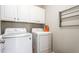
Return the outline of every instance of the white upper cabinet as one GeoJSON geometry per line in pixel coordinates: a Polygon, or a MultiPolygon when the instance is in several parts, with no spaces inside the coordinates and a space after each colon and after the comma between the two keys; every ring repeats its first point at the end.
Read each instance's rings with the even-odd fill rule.
{"type": "Polygon", "coordinates": [[[17,20],[19,21],[28,22],[29,21],[30,23],[29,18],[29,6],[23,5],[22,6],[18,6],[18,16],[17,20]]]}
{"type": "Polygon", "coordinates": [[[1,16],[2,20],[13,21],[15,21],[17,18],[17,6],[11,5],[4,5],[2,6],[1,7],[1,13],[2,11],[1,15],[3,16],[1,16]]]}
{"type": "Polygon", "coordinates": [[[17,21],[27,22],[38,23],[45,23],[45,10],[36,6],[34,6],[28,5],[30,6],[26,5],[28,6],[23,5],[22,6],[18,6],[18,16],[17,21]]]}
{"type": "Polygon", "coordinates": [[[24,22],[35,23],[39,23],[44,24],[45,22],[45,9],[35,6],[29,5],[17,5],[19,6],[11,5],[1,5],[1,19],[7,21],[11,21],[24,22]]]}

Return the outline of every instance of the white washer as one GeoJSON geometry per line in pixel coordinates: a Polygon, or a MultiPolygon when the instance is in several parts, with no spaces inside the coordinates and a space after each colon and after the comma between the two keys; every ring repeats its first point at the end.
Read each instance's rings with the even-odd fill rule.
{"type": "Polygon", "coordinates": [[[31,33],[27,33],[26,29],[24,28],[7,28],[5,31],[4,36],[3,34],[3,38],[5,41],[4,46],[3,53],[32,53],[32,34],[31,33]]]}
{"type": "Polygon", "coordinates": [[[2,53],[3,47],[4,40],[2,39],[2,35],[0,35],[0,53],[2,53]]]}
{"type": "Polygon", "coordinates": [[[42,28],[34,28],[32,29],[33,39],[33,52],[38,53],[44,53],[51,52],[51,32],[44,32],[42,28]]]}

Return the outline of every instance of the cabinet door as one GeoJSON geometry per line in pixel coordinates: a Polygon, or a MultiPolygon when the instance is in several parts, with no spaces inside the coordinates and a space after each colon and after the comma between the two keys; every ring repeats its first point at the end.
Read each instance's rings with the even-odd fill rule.
{"type": "Polygon", "coordinates": [[[38,9],[34,6],[30,6],[29,11],[30,11],[29,14],[29,19],[32,20],[30,21],[35,23],[36,21],[36,16],[37,10],[35,9],[38,9]]]}
{"type": "Polygon", "coordinates": [[[51,35],[49,34],[47,35],[40,35],[39,38],[39,52],[43,53],[48,52],[52,51],[51,50],[51,35]]]}
{"type": "Polygon", "coordinates": [[[3,6],[2,7],[3,11],[2,18],[7,21],[15,21],[17,17],[17,6],[11,5],[5,5],[3,6]]]}
{"type": "Polygon", "coordinates": [[[39,19],[40,17],[40,23],[46,24],[45,23],[45,9],[40,8],[39,19]]]}
{"type": "Polygon", "coordinates": [[[45,10],[39,7],[35,6],[31,6],[29,12],[30,10],[30,19],[32,22],[39,23],[44,23],[44,22],[45,18],[44,20],[45,14],[45,10]]]}
{"type": "Polygon", "coordinates": [[[5,12],[5,7],[4,9],[5,5],[1,5],[0,7],[1,7],[0,11],[1,9],[1,20],[3,20],[5,15],[4,10],[5,12]]]}
{"type": "Polygon", "coordinates": [[[17,20],[20,21],[26,22],[30,22],[29,19],[29,6],[23,5],[22,6],[18,6],[18,16],[17,20]]]}

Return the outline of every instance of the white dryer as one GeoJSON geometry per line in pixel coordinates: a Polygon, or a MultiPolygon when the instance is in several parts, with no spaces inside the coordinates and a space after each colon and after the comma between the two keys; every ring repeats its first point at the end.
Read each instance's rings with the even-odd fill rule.
{"type": "Polygon", "coordinates": [[[6,28],[5,32],[2,37],[5,41],[4,46],[3,53],[32,53],[32,34],[31,33],[27,33],[26,29],[24,28],[6,28]]]}
{"type": "Polygon", "coordinates": [[[32,30],[32,34],[33,38],[32,36],[33,40],[33,52],[38,53],[46,53],[51,52],[51,32],[44,32],[42,28],[33,28],[32,30]]]}

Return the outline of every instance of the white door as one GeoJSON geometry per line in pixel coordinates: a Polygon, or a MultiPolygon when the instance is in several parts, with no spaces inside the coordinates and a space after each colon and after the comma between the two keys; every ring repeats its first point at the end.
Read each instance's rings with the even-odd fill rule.
{"type": "Polygon", "coordinates": [[[35,11],[36,9],[35,15],[35,19],[37,22],[38,23],[45,23],[45,10],[43,8],[37,7],[36,7],[35,11]]]}
{"type": "Polygon", "coordinates": [[[3,20],[5,16],[5,11],[4,13],[5,9],[5,5],[1,5],[0,7],[1,7],[0,11],[1,9],[1,20],[3,20]]]}
{"type": "Polygon", "coordinates": [[[16,40],[16,52],[19,53],[32,53],[32,41],[31,37],[26,37],[28,36],[24,37],[21,37],[17,39],[16,40]]]}
{"type": "Polygon", "coordinates": [[[39,8],[39,11],[41,12],[38,13],[39,17],[38,18],[40,19],[40,23],[45,24],[45,9],[41,8],[39,8]]]}
{"type": "Polygon", "coordinates": [[[30,19],[32,22],[39,23],[44,23],[45,19],[45,10],[39,7],[35,6],[31,6],[29,12],[30,10],[30,19]]]}
{"type": "Polygon", "coordinates": [[[4,19],[7,21],[15,21],[17,18],[17,6],[11,5],[4,5],[3,7],[2,5],[3,11],[3,16],[2,14],[3,18],[4,19]]]}
{"type": "Polygon", "coordinates": [[[51,48],[51,35],[40,35],[39,38],[39,52],[45,53],[46,52],[50,52],[51,48]]]}
{"type": "Polygon", "coordinates": [[[36,9],[38,8],[34,6],[30,6],[29,11],[30,11],[29,14],[29,18],[31,21],[32,22],[36,23],[37,22],[36,19],[36,13],[38,10],[36,9]]]}
{"type": "Polygon", "coordinates": [[[27,5],[23,5],[21,6],[22,5],[18,6],[18,16],[17,20],[20,21],[26,22],[30,22],[29,17],[29,6],[27,5]]]}

